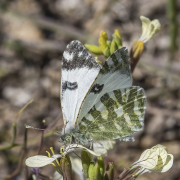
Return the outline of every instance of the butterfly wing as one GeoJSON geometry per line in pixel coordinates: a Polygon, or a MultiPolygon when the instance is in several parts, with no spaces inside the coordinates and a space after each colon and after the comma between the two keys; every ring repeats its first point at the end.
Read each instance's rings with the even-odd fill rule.
{"type": "Polygon", "coordinates": [[[82,133],[84,132],[88,137],[94,141],[98,141],[114,139],[118,139],[127,141],[133,139],[132,136],[135,133],[142,130],[144,123],[143,123],[146,105],[146,98],[144,90],[140,87],[132,86],[133,87],[122,89],[117,90],[104,94],[99,100],[86,115],[79,124],[79,129],[82,133]]]}
{"type": "Polygon", "coordinates": [[[127,49],[124,47],[120,49],[119,49],[114,53],[110,56],[101,69],[99,74],[90,89],[85,98],[85,99],[82,104],[78,118],[76,122],[79,123],[82,119],[88,112],[100,99],[104,94],[108,92],[112,92],[113,90],[126,88],[132,86],[132,77],[129,62],[129,58],[127,49]]]}
{"type": "Polygon", "coordinates": [[[85,96],[95,79],[99,72],[101,68],[101,67],[92,56],[86,49],[79,41],[75,40],[68,44],[66,49],[63,54],[62,63],[61,89],[61,103],[64,121],[65,126],[67,122],[66,130],[72,129],[80,107],[85,96]]]}

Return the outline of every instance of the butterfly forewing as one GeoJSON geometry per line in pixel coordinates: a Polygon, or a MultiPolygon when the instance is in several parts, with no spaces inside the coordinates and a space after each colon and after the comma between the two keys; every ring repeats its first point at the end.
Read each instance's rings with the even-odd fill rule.
{"type": "Polygon", "coordinates": [[[67,47],[63,54],[62,72],[61,83],[61,103],[63,114],[64,122],[65,126],[67,122],[66,130],[71,129],[72,129],[79,111],[80,107],[85,96],[95,79],[99,72],[101,67],[91,55],[79,41],[75,40],[70,43],[67,47]]]}
{"type": "Polygon", "coordinates": [[[104,94],[100,99],[92,108],[81,121],[79,124],[79,131],[87,133],[85,134],[94,141],[107,140],[114,139],[127,140],[127,137],[130,141],[133,138],[130,136],[137,132],[142,130],[144,125],[143,121],[145,112],[146,98],[144,90],[140,87],[132,86],[133,87],[122,89],[117,90],[104,94]]]}
{"type": "Polygon", "coordinates": [[[124,48],[122,48],[118,50],[110,56],[103,66],[97,78],[92,85],[83,102],[81,108],[77,121],[77,125],[88,112],[99,100],[105,93],[110,92],[114,90],[122,88],[126,88],[132,86],[132,81],[131,70],[130,70],[128,53],[127,49],[123,47],[124,48]]]}

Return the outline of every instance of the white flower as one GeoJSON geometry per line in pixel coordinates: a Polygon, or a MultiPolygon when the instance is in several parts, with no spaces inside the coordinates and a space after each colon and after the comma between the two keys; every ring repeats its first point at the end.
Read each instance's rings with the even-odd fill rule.
{"type": "Polygon", "coordinates": [[[82,163],[80,158],[70,156],[72,167],[73,170],[76,174],[77,175],[80,177],[77,179],[84,180],[84,175],[83,170],[82,163]]]}
{"type": "Polygon", "coordinates": [[[144,42],[144,43],[146,42],[153,37],[155,33],[156,33],[160,30],[161,26],[160,22],[158,22],[160,21],[156,19],[151,21],[151,20],[143,16],[140,16],[140,18],[142,22],[142,34],[139,40],[140,41],[144,42]]]}
{"type": "Polygon", "coordinates": [[[139,170],[133,175],[133,179],[137,178],[138,176],[143,174],[147,172],[160,172],[162,173],[167,171],[172,167],[173,161],[173,156],[172,154],[168,154],[168,150],[165,146],[161,145],[157,145],[149,149],[145,150],[141,155],[139,160],[137,162],[133,163],[129,170],[130,173],[136,171],[139,167],[139,170]]]}
{"type": "Polygon", "coordinates": [[[42,167],[47,165],[50,164],[58,158],[63,156],[59,155],[61,154],[56,154],[58,155],[55,155],[51,157],[39,155],[33,156],[26,159],[25,164],[29,167],[37,168],[38,167],[42,167]]]}
{"type": "Polygon", "coordinates": [[[100,156],[102,154],[98,153],[97,153],[88,149],[81,145],[76,144],[72,144],[67,146],[62,154],[54,154],[54,155],[50,157],[50,153],[48,158],[48,156],[37,155],[32,157],[27,158],[25,162],[25,163],[27,166],[36,168],[38,167],[42,167],[52,163],[58,159],[56,158],[60,158],[63,157],[70,152],[75,151],[80,151],[85,150],[92,154],[92,155],[96,156],[100,156]]]}
{"type": "Polygon", "coordinates": [[[139,166],[143,168],[150,169],[154,168],[156,165],[158,161],[158,156],[155,151],[151,149],[148,149],[144,151],[141,155],[139,159],[139,160],[134,163],[133,164],[131,167],[131,169],[134,169],[135,167],[139,167],[139,166]]]}
{"type": "Polygon", "coordinates": [[[99,153],[102,155],[107,155],[107,151],[111,149],[113,149],[114,145],[116,142],[112,140],[108,140],[110,141],[102,141],[98,143],[93,143],[93,148],[94,152],[99,153]]]}

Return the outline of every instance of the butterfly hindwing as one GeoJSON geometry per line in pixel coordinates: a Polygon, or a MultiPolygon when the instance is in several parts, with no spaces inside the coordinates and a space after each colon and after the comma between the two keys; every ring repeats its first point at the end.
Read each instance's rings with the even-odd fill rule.
{"type": "Polygon", "coordinates": [[[114,90],[122,88],[126,88],[132,86],[132,77],[129,62],[128,52],[126,48],[122,47],[124,48],[119,49],[114,53],[110,56],[103,66],[98,75],[97,78],[92,85],[83,102],[81,108],[77,121],[77,125],[82,119],[88,112],[99,100],[105,93],[110,92],[114,90]]]}
{"type": "Polygon", "coordinates": [[[61,103],[64,121],[65,126],[67,122],[66,130],[71,129],[72,129],[80,107],[85,96],[95,79],[99,72],[101,67],[100,66],[92,56],[86,49],[79,41],[75,40],[68,44],[66,49],[63,54],[62,65],[61,87],[61,103]]]}
{"type": "Polygon", "coordinates": [[[137,132],[142,130],[144,123],[143,123],[145,111],[146,98],[144,90],[140,87],[132,86],[133,87],[123,89],[115,90],[111,92],[104,94],[96,104],[92,108],[86,115],[79,124],[79,131],[87,133],[85,134],[94,141],[117,139],[124,140],[127,136],[129,140],[133,138],[130,136],[137,132]]]}

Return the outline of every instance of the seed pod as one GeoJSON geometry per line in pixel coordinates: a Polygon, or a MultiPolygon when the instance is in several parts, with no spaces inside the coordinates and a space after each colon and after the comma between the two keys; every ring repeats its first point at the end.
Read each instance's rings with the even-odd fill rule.
{"type": "Polygon", "coordinates": [[[91,162],[90,163],[88,172],[88,176],[90,180],[92,180],[93,174],[93,172],[95,165],[93,161],[91,162]]]}
{"type": "Polygon", "coordinates": [[[63,174],[63,180],[73,180],[72,169],[71,162],[69,156],[70,155],[66,155],[64,159],[63,157],[60,161],[60,166],[62,170],[63,174]]]}
{"type": "Polygon", "coordinates": [[[82,160],[82,164],[85,177],[88,178],[88,172],[91,160],[91,155],[86,151],[82,151],[81,156],[82,160]]]}
{"type": "Polygon", "coordinates": [[[113,163],[108,163],[108,166],[107,166],[104,178],[106,180],[113,180],[114,178],[114,167],[113,163]]]}
{"type": "Polygon", "coordinates": [[[90,180],[100,180],[101,179],[100,168],[98,163],[94,166],[92,174],[92,179],[90,180]]]}
{"type": "Polygon", "coordinates": [[[101,180],[103,180],[105,169],[104,161],[102,156],[99,156],[98,158],[98,162],[100,169],[101,180]]]}

